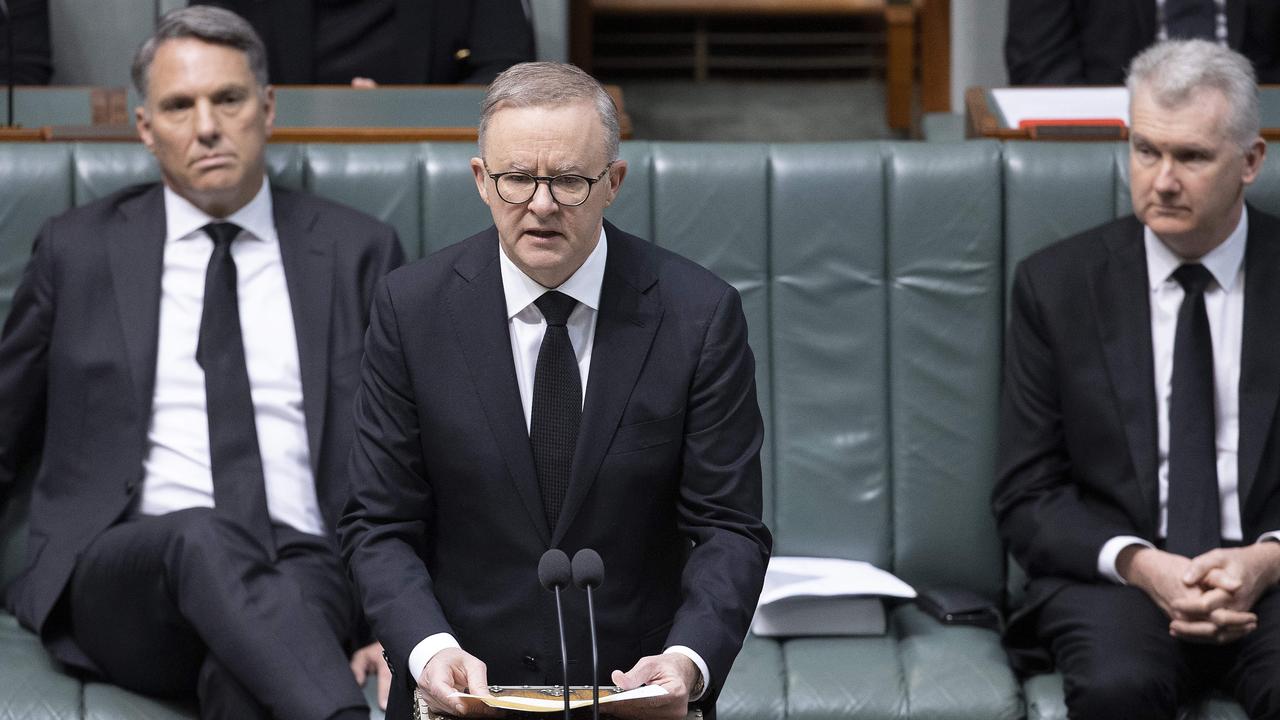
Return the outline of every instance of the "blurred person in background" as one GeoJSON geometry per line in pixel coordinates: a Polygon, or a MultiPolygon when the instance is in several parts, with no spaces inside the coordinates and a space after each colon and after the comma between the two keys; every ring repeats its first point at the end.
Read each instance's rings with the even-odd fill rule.
{"type": "Polygon", "coordinates": [[[48,0],[0,0],[0,83],[13,83],[19,85],[41,85],[49,83],[52,72],[50,30],[48,8],[48,0]],[[14,42],[12,50],[12,67],[10,67],[10,48],[8,44],[10,36],[14,42]]]}
{"type": "Polygon", "coordinates": [[[277,84],[353,84],[360,87],[381,84],[488,84],[505,68],[534,58],[533,31],[522,0],[286,0],[193,0],[192,4],[215,4],[235,12],[250,21],[267,46],[270,82],[277,84]]]}
{"type": "Polygon", "coordinates": [[[1250,60],[1261,83],[1280,83],[1280,3],[1275,0],[1009,0],[1005,55],[1010,85],[1122,85],[1130,60],[1153,42],[1169,39],[1204,39],[1232,48],[1250,60]]]}

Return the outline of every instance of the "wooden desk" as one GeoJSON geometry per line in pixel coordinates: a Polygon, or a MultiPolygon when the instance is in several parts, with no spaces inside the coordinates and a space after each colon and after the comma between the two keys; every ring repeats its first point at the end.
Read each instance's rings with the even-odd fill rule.
{"type": "MultiPolygon", "coordinates": [[[[281,86],[277,88],[277,118],[270,142],[281,143],[329,142],[336,143],[393,143],[439,141],[475,141],[484,86],[437,85],[433,86],[395,86],[373,89],[355,89],[345,86],[281,86]]],[[[0,141],[95,142],[139,142],[138,133],[128,118],[114,116],[115,122],[104,124],[86,124],[87,114],[74,113],[59,122],[58,118],[16,129],[0,128],[0,141]]],[[[621,90],[616,86],[605,86],[618,107],[621,135],[625,139],[632,137],[632,123],[626,112],[621,90]]],[[[126,101],[124,89],[111,89],[114,103],[123,107],[126,101]]],[[[88,94],[82,91],[83,99],[87,102],[88,94]]],[[[14,106],[22,107],[18,98],[14,106]]]]}
{"type": "MultiPolygon", "coordinates": [[[[573,0],[571,14],[574,26],[573,61],[590,72],[593,63],[592,52],[593,17],[597,15],[630,16],[648,15],[690,16],[700,19],[693,38],[695,79],[705,80],[712,60],[705,20],[710,17],[751,15],[768,16],[880,16],[885,22],[886,123],[892,129],[906,129],[911,126],[913,94],[916,72],[916,18],[931,2],[934,6],[922,28],[926,28],[936,47],[940,33],[949,33],[949,21],[943,18],[950,11],[947,0],[573,0]]],[[[924,55],[930,62],[926,74],[930,86],[925,96],[931,108],[945,102],[939,88],[942,82],[949,83],[949,71],[937,66],[940,50],[949,50],[949,44],[924,55]]]]}
{"type": "MultiPolygon", "coordinates": [[[[1083,128],[1063,132],[1045,131],[1041,128],[1013,128],[1004,125],[998,111],[993,105],[989,88],[969,87],[965,94],[966,138],[991,138],[1003,140],[1103,141],[1122,141],[1128,139],[1128,128],[1083,128]]],[[[1259,95],[1262,124],[1261,136],[1268,141],[1280,140],[1280,85],[1261,86],[1259,95]]]]}
{"type": "MultiPolygon", "coordinates": [[[[69,125],[101,125],[124,124],[132,122],[131,112],[127,104],[127,95],[124,87],[65,86],[17,86],[14,90],[14,119],[16,124],[27,127],[64,124],[69,125]]],[[[8,95],[0,86],[0,124],[4,123],[8,115],[8,95]]]]}

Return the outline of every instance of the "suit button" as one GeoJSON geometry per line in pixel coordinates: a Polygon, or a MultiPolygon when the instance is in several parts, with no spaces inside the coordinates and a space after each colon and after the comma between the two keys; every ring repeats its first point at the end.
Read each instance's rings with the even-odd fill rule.
{"type": "Polygon", "coordinates": [[[523,657],[522,662],[527,669],[535,671],[539,669],[538,661],[536,657],[532,655],[527,655],[523,657]]]}

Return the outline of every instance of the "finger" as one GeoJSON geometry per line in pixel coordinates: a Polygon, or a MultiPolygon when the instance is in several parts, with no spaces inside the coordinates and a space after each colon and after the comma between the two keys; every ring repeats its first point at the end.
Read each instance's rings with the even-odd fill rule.
{"type": "Polygon", "coordinates": [[[385,661],[377,663],[377,684],[379,707],[385,712],[388,702],[392,676],[389,668],[385,661]]]}
{"type": "Polygon", "coordinates": [[[1219,608],[1210,613],[1209,620],[1215,624],[1221,629],[1243,626],[1257,623],[1257,615],[1251,612],[1234,610],[1227,608],[1219,608]]]}
{"type": "Polygon", "coordinates": [[[355,681],[358,686],[363,686],[367,677],[367,663],[359,651],[351,656],[349,666],[353,674],[355,681]]]}
{"type": "Polygon", "coordinates": [[[425,688],[428,704],[438,711],[448,714],[460,715],[465,712],[466,706],[460,698],[449,697],[455,692],[459,690],[444,678],[436,677],[429,677],[425,688]]]}
{"type": "Polygon", "coordinates": [[[620,670],[613,670],[611,674],[611,678],[614,684],[624,690],[630,690],[640,686],[641,682],[633,678],[629,673],[625,673],[620,670]]]}
{"type": "Polygon", "coordinates": [[[487,667],[484,662],[470,655],[463,663],[463,669],[465,674],[468,691],[472,694],[481,695],[489,695],[487,675],[487,667]]]}
{"type": "Polygon", "coordinates": [[[1215,635],[1215,641],[1220,644],[1226,644],[1234,642],[1256,629],[1256,624],[1243,626],[1236,628],[1230,628],[1222,629],[1215,635]]]}
{"type": "Polygon", "coordinates": [[[1203,584],[1222,590],[1228,593],[1236,593],[1243,585],[1243,581],[1237,573],[1233,573],[1224,568],[1212,568],[1204,577],[1203,584]]]}
{"type": "Polygon", "coordinates": [[[1202,582],[1206,574],[1215,567],[1220,567],[1224,562],[1224,556],[1220,551],[1215,549],[1191,559],[1181,581],[1188,586],[1193,586],[1202,582]]]}
{"type": "Polygon", "coordinates": [[[1212,622],[1206,620],[1202,621],[1195,621],[1175,620],[1170,623],[1170,634],[1180,639],[1196,642],[1217,642],[1216,636],[1220,628],[1212,622]]]}
{"type": "Polygon", "coordinates": [[[1234,598],[1229,592],[1216,588],[1201,593],[1182,596],[1174,599],[1171,605],[1178,614],[1186,616],[1192,619],[1202,619],[1214,610],[1219,608],[1226,607],[1234,598]]]}

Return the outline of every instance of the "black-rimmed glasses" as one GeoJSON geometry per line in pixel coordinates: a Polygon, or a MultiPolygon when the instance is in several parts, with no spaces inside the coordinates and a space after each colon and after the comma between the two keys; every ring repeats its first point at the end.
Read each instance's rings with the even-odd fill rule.
{"type": "Polygon", "coordinates": [[[487,175],[494,181],[499,197],[506,202],[512,204],[522,204],[530,201],[535,194],[539,183],[546,183],[553,199],[558,205],[566,207],[575,207],[583,204],[588,198],[594,185],[607,174],[613,162],[608,163],[602,172],[594,178],[573,174],[564,174],[553,176],[537,176],[521,171],[512,171],[497,173],[489,172],[486,161],[481,160],[487,175]]]}

